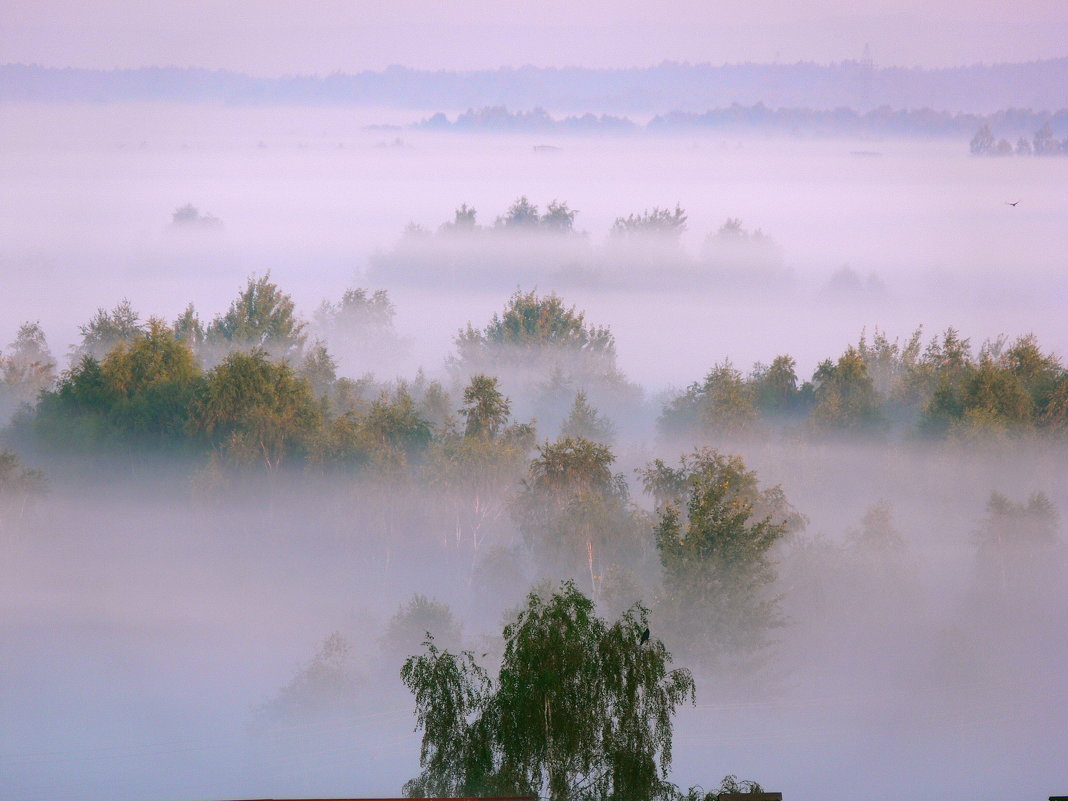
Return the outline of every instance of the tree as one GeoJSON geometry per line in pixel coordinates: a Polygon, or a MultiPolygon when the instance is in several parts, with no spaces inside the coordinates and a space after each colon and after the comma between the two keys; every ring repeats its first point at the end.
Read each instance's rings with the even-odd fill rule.
{"type": "Polygon", "coordinates": [[[9,344],[6,354],[0,353],[0,421],[6,420],[6,413],[21,404],[34,401],[41,392],[51,387],[56,378],[54,361],[39,322],[25,322],[19,328],[14,341],[9,344]]]}
{"type": "Polygon", "coordinates": [[[303,347],[306,337],[304,330],[307,325],[294,315],[294,300],[270,280],[270,271],[260,278],[250,277],[245,288],[231,305],[227,313],[213,320],[206,332],[206,338],[212,345],[248,351],[261,350],[276,358],[290,359],[296,357],[303,347]]]}
{"type": "Polygon", "coordinates": [[[144,441],[177,443],[185,439],[187,421],[194,396],[202,384],[201,371],[187,343],[176,339],[173,330],[161,319],[151,318],[144,332],[128,343],[119,343],[100,363],[100,374],[113,400],[108,411],[110,422],[127,437],[138,436],[144,441]]]}
{"type": "Polygon", "coordinates": [[[503,514],[507,496],[522,474],[528,453],[533,445],[534,429],[532,424],[508,423],[511,402],[497,389],[497,379],[481,375],[473,377],[464,393],[460,414],[467,419],[462,436],[450,425],[430,448],[429,471],[430,483],[443,493],[444,501],[453,508],[455,522],[454,539],[457,546],[467,541],[474,559],[492,526],[503,514]]]}
{"type": "Polygon", "coordinates": [[[677,241],[686,228],[687,216],[681,205],[677,204],[674,209],[654,207],[639,214],[630,214],[625,218],[621,217],[616,219],[611,230],[612,235],[618,237],[645,237],[660,238],[671,241],[677,241]]]}
{"type": "Polygon", "coordinates": [[[128,299],[124,299],[110,312],[100,307],[90,322],[78,327],[83,340],[76,350],[76,355],[89,355],[98,359],[102,358],[119,343],[131,341],[144,331],[144,327],[128,299]]]}
{"type": "Polygon", "coordinates": [[[453,221],[443,223],[439,228],[439,232],[447,234],[454,233],[472,233],[479,229],[476,219],[477,213],[475,209],[464,203],[455,210],[453,221]]]}
{"type": "Polygon", "coordinates": [[[421,594],[416,594],[406,603],[402,605],[390,619],[380,642],[386,658],[395,664],[394,660],[406,660],[421,650],[421,646],[428,633],[446,649],[458,649],[462,639],[462,626],[456,619],[448,605],[421,594]]]}
{"type": "Polygon", "coordinates": [[[536,795],[555,801],[625,799],[639,801],[670,796],[674,788],[666,781],[672,758],[672,717],[679,704],[694,698],[694,681],[685,669],[668,670],[672,658],[658,638],[642,643],[641,633],[648,625],[648,610],[636,604],[611,626],[594,613],[593,603],[567,581],[547,600],[532,592],[525,607],[504,631],[505,653],[495,682],[468,651],[457,655],[439,650],[429,637],[425,654],[407,659],[400,678],[416,697],[417,726],[423,730],[420,760],[423,772],[404,786],[408,796],[536,795]]]}
{"type": "Polygon", "coordinates": [[[882,398],[876,390],[859,349],[850,346],[836,363],[826,360],[819,365],[813,379],[816,403],[812,415],[813,425],[825,431],[860,433],[880,431],[884,426],[885,422],[882,412],[882,398]]]}
{"type": "Polygon", "coordinates": [[[802,400],[799,391],[795,360],[790,355],[779,355],[768,365],[758,364],[754,366],[750,379],[752,385],[755,405],[766,415],[784,415],[798,410],[802,400]]]}
{"type": "Polygon", "coordinates": [[[557,575],[577,575],[581,565],[585,566],[591,592],[597,594],[601,578],[609,567],[633,560],[640,551],[640,533],[629,499],[626,483],[622,475],[612,475],[611,468],[615,458],[608,446],[580,438],[562,438],[553,443],[546,442],[530,463],[527,477],[513,503],[513,515],[528,546],[532,548],[548,572],[557,575]]]}
{"type": "Polygon", "coordinates": [[[540,222],[540,218],[537,206],[531,203],[526,196],[521,196],[511,205],[505,215],[496,219],[496,227],[513,230],[536,229],[540,222]]]}
{"type": "Polygon", "coordinates": [[[664,595],[656,610],[686,650],[711,665],[740,658],[744,666],[766,647],[768,631],[781,623],[775,598],[767,592],[777,575],[769,552],[787,531],[801,527],[802,519],[791,509],[779,487],[760,491],[755,472],[747,470],[739,457],[722,455],[713,450],[703,450],[683,459],[678,470],[657,460],[641,473],[646,491],[653,495],[660,518],[654,532],[664,574],[664,595]]]}
{"type": "Polygon", "coordinates": [[[637,391],[628,384],[617,368],[614,338],[607,327],[587,324],[583,313],[565,305],[556,293],[540,296],[535,292],[515,291],[501,314],[495,314],[483,330],[469,325],[456,336],[457,357],[451,360],[451,367],[463,376],[481,372],[524,376],[529,381],[554,376],[586,386],[592,391],[602,389],[609,391],[616,400],[633,398],[637,391]]]}
{"type": "Polygon", "coordinates": [[[259,464],[269,471],[278,470],[287,457],[303,450],[320,422],[320,412],[307,381],[296,376],[288,365],[272,363],[262,351],[232,353],[208,374],[205,386],[194,403],[189,423],[190,431],[203,437],[233,463],[248,466],[259,464]]]}
{"type": "Polygon", "coordinates": [[[1015,599],[1024,600],[1034,595],[1033,584],[1042,567],[1049,564],[1053,549],[1056,545],[1059,515],[1054,505],[1043,492],[1033,493],[1024,504],[1015,502],[994,491],[987,502],[987,515],[975,533],[977,573],[983,591],[990,596],[1008,601],[1015,599]]]}
{"type": "Polygon", "coordinates": [[[728,360],[714,366],[702,383],[694,383],[681,395],[671,400],[665,408],[658,423],[661,430],[666,433],[689,435],[696,434],[733,434],[744,433],[752,428],[758,420],[758,413],[754,403],[753,386],[746,381],[728,360]]]}
{"type": "Polygon", "coordinates": [[[543,229],[556,233],[567,234],[573,231],[575,217],[577,212],[569,208],[567,202],[559,202],[555,199],[547,205],[546,212],[540,217],[540,225],[543,229]]]}
{"type": "Polygon", "coordinates": [[[506,346],[526,350],[544,347],[601,354],[614,358],[614,339],[608,328],[602,326],[586,325],[583,313],[577,312],[574,306],[567,308],[562,299],[554,293],[539,297],[535,291],[526,292],[516,291],[508,302],[502,315],[495,315],[483,331],[478,331],[469,326],[457,337],[457,345],[463,357],[470,351],[475,351],[494,346],[506,346]]]}
{"type": "Polygon", "coordinates": [[[15,452],[0,449],[0,531],[8,519],[22,517],[31,498],[44,494],[47,490],[47,483],[44,473],[39,470],[23,467],[15,452]]]}
{"type": "Polygon", "coordinates": [[[317,719],[343,718],[352,715],[358,706],[360,698],[358,690],[364,680],[354,663],[351,644],[338,632],[334,632],[325,639],[315,657],[300,669],[287,684],[280,688],[275,697],[254,711],[257,725],[268,729],[274,726],[288,727],[304,725],[317,719]]]}
{"type": "Polygon", "coordinates": [[[459,413],[466,418],[465,437],[481,437],[489,439],[495,438],[507,421],[510,411],[510,401],[498,390],[498,378],[479,374],[473,377],[463,395],[463,406],[459,413]]]}
{"type": "Polygon", "coordinates": [[[972,155],[989,155],[993,154],[996,140],[988,125],[984,123],[977,131],[970,142],[970,151],[972,155]]]}
{"type": "Polygon", "coordinates": [[[564,438],[582,438],[607,445],[611,444],[614,438],[615,430],[612,422],[603,416],[589,404],[585,390],[579,390],[575,395],[574,401],[568,416],[561,429],[560,436],[564,438]]]}

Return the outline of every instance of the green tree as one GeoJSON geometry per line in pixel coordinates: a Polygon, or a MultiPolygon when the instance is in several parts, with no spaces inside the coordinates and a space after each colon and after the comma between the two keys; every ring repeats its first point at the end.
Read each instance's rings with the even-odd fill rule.
{"type": "Polygon", "coordinates": [[[559,202],[555,199],[548,204],[546,212],[540,217],[540,226],[544,229],[556,233],[566,234],[573,232],[574,220],[577,212],[569,208],[567,202],[559,202]]]}
{"type": "Polygon", "coordinates": [[[34,402],[39,394],[52,386],[56,378],[55,363],[47,344],[44,333],[38,322],[26,322],[19,328],[15,338],[8,346],[6,353],[0,353],[0,421],[5,420],[8,413],[20,404],[34,402]]]}
{"type": "Polygon", "coordinates": [[[506,213],[496,221],[496,227],[508,230],[529,230],[537,228],[540,218],[537,206],[531,203],[526,196],[521,196],[511,205],[506,213]]]}
{"type": "Polygon", "coordinates": [[[756,364],[750,378],[755,404],[760,411],[767,415],[785,415],[799,411],[804,401],[798,385],[795,360],[790,355],[780,355],[775,358],[770,365],[756,364]]]}
{"type": "Polygon", "coordinates": [[[461,233],[472,233],[480,229],[476,221],[477,211],[465,203],[458,207],[455,211],[453,220],[443,223],[439,228],[439,232],[444,234],[461,233]]]}
{"type": "Polygon", "coordinates": [[[614,438],[615,432],[612,422],[603,416],[593,407],[589,404],[585,390],[579,390],[576,394],[570,411],[562,426],[560,434],[561,438],[581,438],[607,445],[611,444],[614,438]]]}
{"type": "Polygon", "coordinates": [[[681,205],[677,204],[674,209],[654,207],[639,214],[630,214],[625,218],[621,217],[616,219],[610,233],[616,237],[644,237],[661,238],[671,241],[677,241],[686,228],[687,216],[681,205]]]}
{"type": "Polygon", "coordinates": [[[459,412],[466,420],[465,437],[495,438],[507,422],[510,412],[510,401],[499,391],[497,378],[484,375],[477,375],[472,377],[463,394],[463,406],[459,412]]]}
{"type": "Polygon", "coordinates": [[[89,355],[98,359],[102,358],[119,343],[131,341],[143,332],[144,328],[137,313],[133,309],[128,299],[124,299],[110,312],[101,307],[87,324],[78,327],[82,337],[82,342],[75,350],[76,355],[89,355]]]}
{"type": "Polygon", "coordinates": [[[275,358],[292,359],[300,353],[306,339],[305,324],[296,317],[292,298],[271,281],[268,272],[260,278],[250,277],[245,288],[231,305],[227,313],[213,320],[206,332],[206,340],[217,348],[251,351],[260,349],[275,358]]]}
{"type": "Polygon", "coordinates": [[[474,330],[470,325],[457,337],[457,345],[462,357],[488,348],[505,346],[525,351],[545,347],[551,347],[569,351],[594,353],[614,358],[615,354],[614,338],[606,327],[587,325],[583,314],[572,307],[566,307],[562,299],[554,293],[539,297],[535,291],[525,292],[517,291],[508,302],[502,315],[495,315],[483,331],[474,330]]]}
{"type": "Polygon", "coordinates": [[[693,384],[681,395],[673,399],[666,405],[658,423],[662,432],[677,435],[739,434],[752,430],[758,421],[758,413],[754,401],[754,386],[746,381],[728,360],[715,366],[706,376],[703,382],[693,384]]]}
{"type": "Polygon", "coordinates": [[[315,322],[322,333],[336,350],[354,354],[362,359],[378,356],[384,352],[392,355],[402,350],[405,344],[395,330],[396,309],[385,290],[372,291],[362,288],[350,288],[344,292],[339,302],[335,303],[324,301],[315,314],[315,322]]]}
{"type": "Polygon", "coordinates": [[[193,405],[189,423],[190,432],[203,437],[232,463],[245,466],[260,465],[269,471],[277,471],[288,457],[303,452],[320,421],[320,411],[307,381],[296,376],[288,365],[271,362],[263,351],[232,353],[207,375],[206,383],[193,405]]]}
{"type": "Polygon", "coordinates": [[[459,413],[467,418],[463,435],[447,427],[430,448],[429,471],[430,483],[441,493],[446,504],[453,510],[455,524],[453,542],[458,546],[467,543],[475,560],[484,540],[502,515],[508,495],[522,475],[534,438],[533,424],[509,423],[510,402],[497,388],[497,379],[480,375],[473,378],[464,392],[464,404],[459,413]]]}
{"type": "Polygon", "coordinates": [[[632,562],[641,552],[639,527],[636,514],[630,504],[626,483],[622,475],[613,475],[611,468],[615,458],[609,447],[581,438],[562,438],[553,443],[546,442],[531,462],[521,488],[513,503],[512,513],[527,543],[550,574],[577,575],[584,565],[591,592],[598,593],[601,578],[611,565],[632,562]]]}
{"type": "Polygon", "coordinates": [[[176,444],[184,440],[191,404],[202,383],[200,370],[187,343],[176,339],[172,328],[160,319],[152,318],[143,333],[128,343],[121,343],[111,350],[100,364],[100,373],[111,399],[108,415],[112,424],[126,437],[139,437],[145,442],[176,444]]]}
{"type": "Polygon", "coordinates": [[[504,631],[505,652],[497,679],[493,682],[468,651],[458,655],[440,651],[429,637],[425,654],[407,659],[401,671],[402,680],[415,696],[418,727],[422,729],[421,774],[404,786],[410,797],[531,794],[556,801],[626,799],[640,801],[671,796],[674,788],[666,781],[672,757],[672,717],[678,705],[694,698],[694,680],[685,669],[669,670],[670,655],[658,639],[642,642],[641,632],[648,626],[647,609],[636,604],[611,626],[595,614],[592,602],[567,581],[547,600],[532,592],[525,607],[504,631]]]}
{"type": "Polygon", "coordinates": [[[777,574],[769,552],[787,531],[801,527],[801,518],[791,509],[780,488],[760,490],[755,472],[747,470],[741,458],[703,449],[684,459],[677,470],[658,460],[641,472],[644,485],[656,501],[659,519],[654,532],[664,574],[664,595],[656,610],[685,650],[709,664],[734,661],[746,665],[766,648],[768,631],[781,623],[777,600],[768,593],[777,574]]]}
{"type": "Polygon", "coordinates": [[[876,390],[860,350],[850,346],[835,363],[827,360],[819,365],[813,379],[815,387],[815,406],[812,413],[812,422],[819,429],[830,432],[870,433],[882,430],[885,426],[885,419],[882,413],[882,398],[876,390]]]}

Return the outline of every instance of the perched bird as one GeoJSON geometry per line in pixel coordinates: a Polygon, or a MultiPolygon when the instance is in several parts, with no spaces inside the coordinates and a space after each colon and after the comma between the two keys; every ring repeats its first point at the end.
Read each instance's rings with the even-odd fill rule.
{"type": "Polygon", "coordinates": [[[1006,202],[1006,205],[1009,205],[1013,207],[1016,207],[1020,201],[1018,200],[1019,201],[1011,202],[1006,202]]]}
{"type": "Polygon", "coordinates": [[[650,631],[648,627],[642,632],[640,639],[640,645],[644,645],[649,639],[650,635],[650,631]]]}

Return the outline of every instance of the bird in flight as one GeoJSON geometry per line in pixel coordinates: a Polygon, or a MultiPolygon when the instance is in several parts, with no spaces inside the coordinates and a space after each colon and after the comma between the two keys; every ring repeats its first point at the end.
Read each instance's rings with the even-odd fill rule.
{"type": "Polygon", "coordinates": [[[1020,201],[1018,200],[1019,201],[1011,202],[1006,202],[1006,205],[1009,205],[1013,207],[1016,207],[1020,201]]]}

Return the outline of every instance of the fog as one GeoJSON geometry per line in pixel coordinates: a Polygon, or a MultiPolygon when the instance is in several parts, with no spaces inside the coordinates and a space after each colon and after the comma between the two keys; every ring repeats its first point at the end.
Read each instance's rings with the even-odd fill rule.
{"type": "MultiPolygon", "coordinates": [[[[655,425],[665,400],[728,358],[740,371],[790,353],[801,379],[876,328],[903,342],[921,325],[925,341],[952,325],[973,343],[1029,334],[1063,360],[1068,337],[1065,208],[1068,158],[969,158],[967,142],[628,136],[619,138],[471,136],[410,131],[419,113],[362,109],[8,105],[0,145],[0,345],[13,341],[22,322],[39,320],[61,371],[92,314],[127,298],[140,315],[175,320],[191,301],[205,322],[223,313],[250,277],[269,272],[352,380],[373,372],[376,388],[423,373],[445,385],[455,414],[466,377],[487,365],[457,362],[457,332],[486,326],[516,290],[555,293],[613,334],[620,383],[588,379],[591,401],[613,421],[615,464],[638,508],[654,508],[634,472],[657,457],[671,463],[700,444],[739,454],[765,487],[778,484],[804,521],[773,553],[785,626],[774,630],[768,665],[745,677],[693,663],[699,700],[678,714],[672,781],[713,787],[727,772],[754,779],[790,800],[915,797],[1032,799],[1065,792],[1068,706],[1064,529],[1039,563],[1022,566],[1009,593],[986,591],[976,544],[992,491],[1019,503],[1042,491],[1062,516],[1068,511],[1064,440],[1039,436],[988,444],[926,443],[899,431],[882,439],[810,439],[790,427],[749,436],[668,439],[655,425]],[[354,287],[386,291],[396,311],[391,340],[368,345],[315,326],[316,310],[354,287]],[[568,236],[493,230],[520,195],[543,210],[554,200],[577,212],[568,236]],[[615,220],[679,204],[688,219],[679,239],[612,235],[615,220]],[[866,511],[886,501],[904,548],[891,560],[855,545],[866,511]],[[717,251],[714,236],[728,218],[771,238],[757,249],[717,251]],[[440,232],[462,203],[476,209],[481,233],[440,232]],[[188,203],[222,225],[174,226],[171,215],[188,203]]],[[[217,473],[204,455],[64,454],[15,437],[21,460],[47,476],[48,493],[0,510],[0,795],[16,800],[396,795],[419,768],[411,698],[397,676],[407,639],[389,629],[395,614],[418,593],[448,604],[458,626],[456,644],[495,656],[503,618],[545,574],[510,519],[504,491],[480,545],[456,541],[438,496],[413,482],[292,468],[257,477],[217,473]],[[301,676],[326,663],[345,681],[320,697],[301,695],[301,676]],[[320,650],[336,631],[352,651],[320,650]]],[[[569,404],[547,402],[548,365],[497,367],[517,421],[536,419],[538,442],[555,439],[569,404]]],[[[642,600],[651,605],[660,580],[652,534],[632,568],[642,600]]]]}

